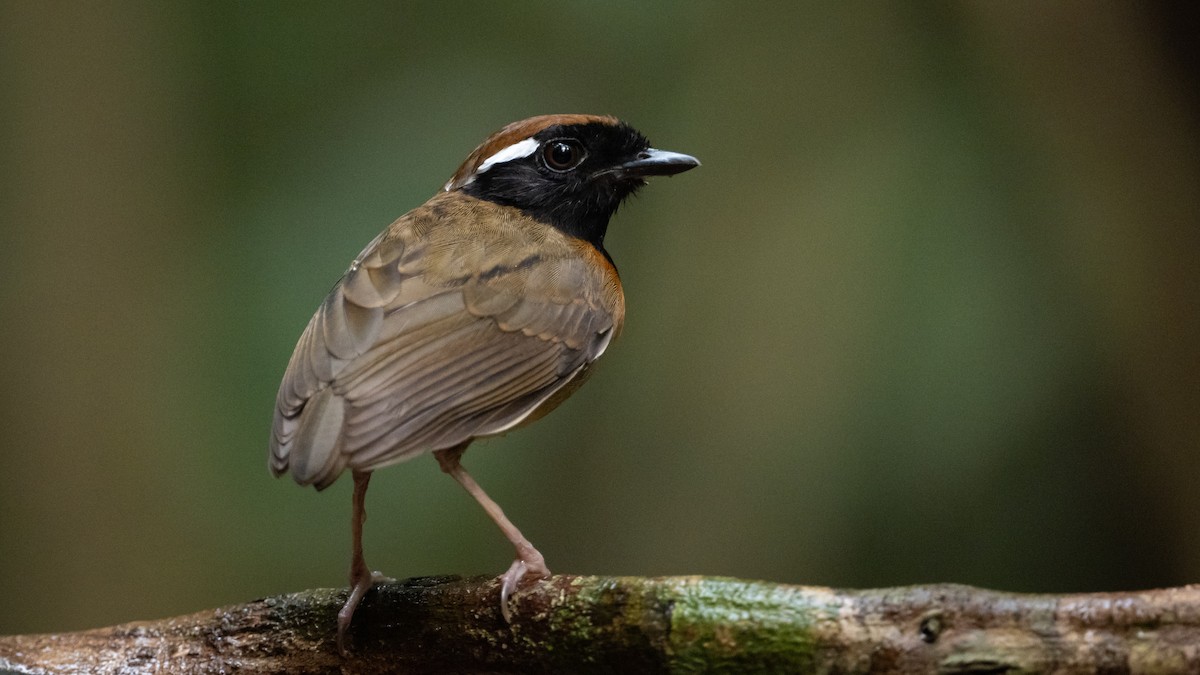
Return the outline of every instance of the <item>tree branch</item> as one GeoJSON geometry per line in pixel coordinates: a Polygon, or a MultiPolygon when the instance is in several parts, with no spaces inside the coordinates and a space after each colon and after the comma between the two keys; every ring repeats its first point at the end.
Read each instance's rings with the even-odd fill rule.
{"type": "Polygon", "coordinates": [[[355,616],[350,659],[340,659],[334,645],[336,613],[345,598],[345,590],[312,590],[174,618],[73,633],[0,637],[0,669],[22,673],[117,673],[190,672],[319,673],[342,670],[359,673],[718,672],[890,672],[894,673],[1129,672],[1195,672],[1200,670],[1200,585],[1153,591],[1056,596],[1009,594],[950,584],[850,591],[701,577],[633,578],[556,576],[516,594],[514,623],[507,625],[499,613],[497,584],[493,579],[423,578],[382,585],[369,594],[355,616]]]}

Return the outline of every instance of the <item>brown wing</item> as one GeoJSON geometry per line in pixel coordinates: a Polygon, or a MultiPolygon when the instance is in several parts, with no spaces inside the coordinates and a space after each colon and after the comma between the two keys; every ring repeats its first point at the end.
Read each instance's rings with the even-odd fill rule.
{"type": "Polygon", "coordinates": [[[271,443],[271,469],[278,475],[290,469],[298,483],[326,487],[347,467],[368,471],[432,450],[452,447],[472,438],[499,433],[519,423],[597,359],[620,328],[624,304],[614,270],[594,249],[513,212],[489,232],[462,236],[454,227],[479,216],[477,203],[448,211],[437,197],[426,207],[404,217],[368,247],[317,310],[297,345],[279,390],[271,443]]]}

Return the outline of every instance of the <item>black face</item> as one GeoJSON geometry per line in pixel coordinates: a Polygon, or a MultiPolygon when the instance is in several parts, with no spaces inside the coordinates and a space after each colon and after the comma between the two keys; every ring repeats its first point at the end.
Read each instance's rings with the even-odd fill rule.
{"type": "Polygon", "coordinates": [[[623,200],[645,184],[644,176],[679,172],[696,165],[695,160],[690,164],[675,159],[675,163],[646,161],[651,152],[648,141],[637,131],[623,124],[590,123],[575,125],[558,125],[546,128],[533,137],[539,146],[528,156],[500,163],[477,175],[464,189],[466,193],[478,198],[518,208],[535,218],[551,225],[570,235],[589,241],[602,250],[603,239],[610,218],[623,200]]]}

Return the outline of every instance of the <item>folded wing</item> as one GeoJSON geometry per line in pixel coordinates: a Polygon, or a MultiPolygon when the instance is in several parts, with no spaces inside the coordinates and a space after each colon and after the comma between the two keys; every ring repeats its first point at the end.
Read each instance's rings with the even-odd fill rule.
{"type": "Polygon", "coordinates": [[[403,219],[368,246],[311,319],[292,356],[278,394],[271,443],[270,469],[277,475],[290,470],[298,483],[326,487],[346,468],[372,470],[428,451],[452,447],[473,438],[499,433],[519,423],[597,359],[620,326],[624,305],[612,267],[595,264],[596,251],[565,237],[547,239],[546,228],[512,226],[493,241],[462,241],[403,219]]]}

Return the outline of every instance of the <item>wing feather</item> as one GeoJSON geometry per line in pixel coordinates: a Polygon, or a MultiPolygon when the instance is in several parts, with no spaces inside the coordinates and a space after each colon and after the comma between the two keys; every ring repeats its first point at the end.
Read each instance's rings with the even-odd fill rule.
{"type": "MultiPolygon", "coordinates": [[[[271,468],[277,475],[290,469],[298,482],[324,488],[346,468],[372,470],[427,451],[441,449],[512,428],[549,401],[601,354],[623,319],[623,301],[614,271],[593,248],[518,215],[506,219],[492,236],[463,236],[440,220],[448,210],[434,207],[435,200],[404,217],[368,245],[318,309],[299,340],[280,387],[271,440],[271,468]]],[[[465,217],[459,204],[454,216],[465,217]]]]}
{"type": "Polygon", "coordinates": [[[533,411],[538,404],[568,381],[555,376],[553,366],[543,360],[539,365],[532,362],[538,357],[531,357],[524,365],[516,379],[508,382],[495,382],[479,387],[469,396],[459,400],[457,405],[438,410],[435,416],[425,416],[422,434],[408,441],[411,445],[418,448],[424,443],[435,442],[441,447],[451,447],[470,437],[488,435],[502,431],[533,411]]]}

